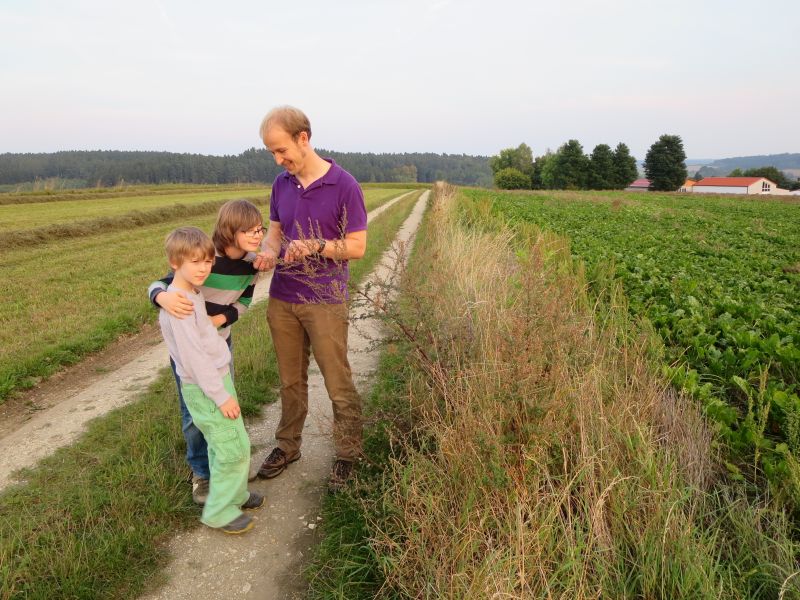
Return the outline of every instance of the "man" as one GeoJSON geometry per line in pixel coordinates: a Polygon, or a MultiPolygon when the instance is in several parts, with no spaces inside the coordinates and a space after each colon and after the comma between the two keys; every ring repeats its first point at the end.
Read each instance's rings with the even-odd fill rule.
{"type": "Polygon", "coordinates": [[[336,458],[329,481],[329,489],[334,492],[341,488],[351,475],[354,460],[361,454],[361,400],[355,388],[347,355],[348,315],[347,299],[348,261],[363,257],[366,246],[366,210],[362,191],[356,180],[333,161],[319,156],[310,145],[311,129],[307,116],[296,108],[285,106],[271,110],[262,121],[260,135],[267,149],[285,172],[277,176],[273,184],[270,205],[270,221],[263,247],[264,251],[256,263],[259,268],[275,268],[269,293],[268,320],[276,354],[281,385],[281,419],[276,432],[277,445],[264,461],[258,473],[263,479],[276,477],[301,456],[302,431],[308,408],[308,363],[312,349],[333,406],[336,458]]]}

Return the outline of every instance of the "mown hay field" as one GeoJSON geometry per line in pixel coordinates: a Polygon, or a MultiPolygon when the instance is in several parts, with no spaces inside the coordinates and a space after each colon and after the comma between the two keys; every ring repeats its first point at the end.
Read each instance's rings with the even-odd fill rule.
{"type": "MultiPolygon", "coordinates": [[[[211,233],[218,208],[225,200],[246,197],[238,189],[215,194],[212,201],[204,191],[193,207],[186,204],[187,195],[181,195],[179,204],[169,195],[144,196],[144,208],[130,202],[134,197],[124,196],[115,203],[113,199],[76,201],[87,203],[85,212],[57,212],[73,202],[61,201],[0,207],[22,211],[35,209],[62,215],[72,214],[72,218],[50,229],[32,233],[30,220],[24,220],[21,229],[0,232],[0,274],[5,282],[0,297],[4,309],[0,315],[0,403],[12,390],[28,387],[63,366],[77,362],[87,353],[98,350],[122,334],[138,331],[142,324],[153,321],[155,315],[146,298],[146,286],[153,280],[163,275],[167,267],[163,252],[163,240],[169,231],[183,225],[195,225],[211,233]],[[95,210],[102,203],[108,205],[107,212],[118,210],[116,216],[97,218],[95,210]]],[[[408,190],[371,188],[365,192],[367,208],[372,209],[408,190]]],[[[268,220],[268,190],[262,187],[257,197],[249,196],[268,220]]]]}
{"type": "Polygon", "coordinates": [[[0,205],[0,231],[32,229],[47,225],[64,224],[83,219],[118,216],[133,211],[145,211],[180,204],[188,206],[211,201],[224,200],[234,197],[267,198],[270,190],[264,186],[252,186],[233,191],[211,191],[203,190],[192,193],[186,193],[162,195],[149,195],[94,198],[25,204],[12,204],[0,205]]]}

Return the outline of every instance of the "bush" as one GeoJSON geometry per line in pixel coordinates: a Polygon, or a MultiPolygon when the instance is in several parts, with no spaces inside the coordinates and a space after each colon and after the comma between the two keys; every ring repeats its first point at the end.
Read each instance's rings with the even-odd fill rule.
{"type": "Polygon", "coordinates": [[[508,168],[502,169],[495,174],[494,179],[495,185],[501,189],[531,189],[531,180],[529,176],[514,168],[508,168]]]}

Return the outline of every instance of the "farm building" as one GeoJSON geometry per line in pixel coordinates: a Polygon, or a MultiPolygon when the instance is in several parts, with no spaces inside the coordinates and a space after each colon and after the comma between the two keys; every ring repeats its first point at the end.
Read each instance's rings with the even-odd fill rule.
{"type": "Polygon", "coordinates": [[[692,191],[692,187],[697,183],[695,180],[691,179],[687,179],[684,183],[677,191],[680,192],[690,192],[692,191]]]}
{"type": "Polygon", "coordinates": [[[649,179],[641,178],[643,179],[638,179],[629,184],[629,186],[625,188],[625,191],[648,191],[651,183],[649,179]]]}
{"type": "Polygon", "coordinates": [[[768,179],[763,177],[708,177],[694,184],[691,189],[692,192],[699,193],[738,194],[745,195],[768,194],[786,194],[788,192],[779,188],[775,183],[768,179]]]}

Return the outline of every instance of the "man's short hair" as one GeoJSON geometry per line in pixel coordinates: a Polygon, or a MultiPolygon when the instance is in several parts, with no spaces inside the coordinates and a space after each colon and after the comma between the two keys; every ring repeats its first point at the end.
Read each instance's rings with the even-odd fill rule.
{"type": "Polygon", "coordinates": [[[220,209],[212,236],[213,243],[219,253],[224,254],[225,248],[236,245],[235,236],[238,231],[245,231],[263,224],[263,217],[259,209],[249,201],[244,199],[227,201],[220,209]]]}
{"type": "Polygon", "coordinates": [[[302,131],[306,131],[310,141],[311,135],[311,128],[309,119],[301,110],[291,106],[286,105],[277,107],[269,111],[262,121],[259,132],[261,140],[263,140],[269,128],[276,125],[280,127],[288,133],[295,142],[302,131]]]}
{"type": "Polygon", "coordinates": [[[197,258],[210,259],[213,261],[215,256],[213,243],[206,233],[195,227],[181,227],[168,234],[165,241],[165,250],[169,265],[179,267],[187,260],[191,260],[197,258]]]}

